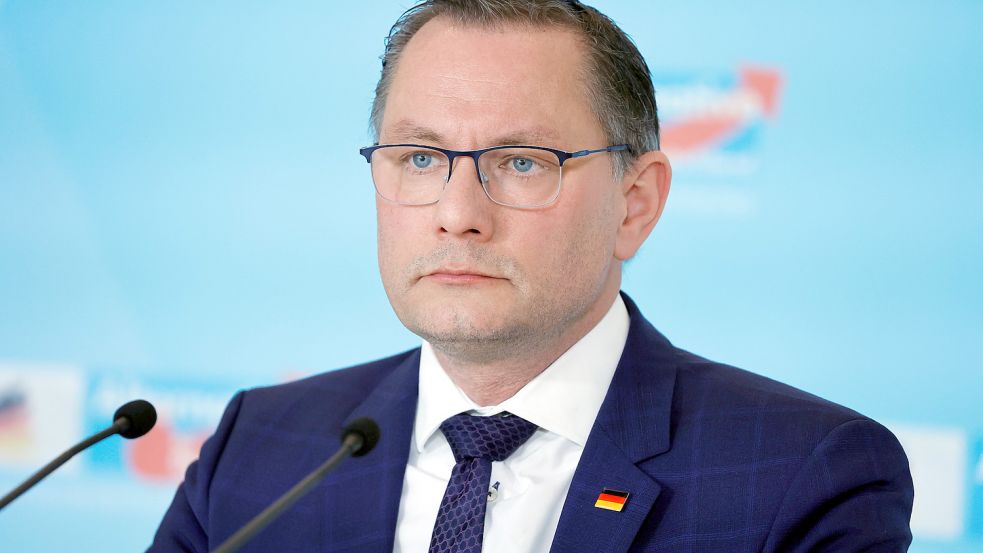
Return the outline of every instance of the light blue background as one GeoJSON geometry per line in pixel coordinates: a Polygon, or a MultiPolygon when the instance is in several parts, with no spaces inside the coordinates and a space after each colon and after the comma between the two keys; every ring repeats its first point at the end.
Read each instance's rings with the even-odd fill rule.
{"type": "MultiPolygon", "coordinates": [[[[385,34],[409,2],[40,2],[0,0],[0,360],[71,363],[90,371],[125,371],[139,376],[223,382],[226,389],[276,382],[288,372],[317,372],[382,356],[416,344],[391,313],[376,272],[373,189],[358,147],[370,143],[367,120],[385,34]]],[[[627,271],[625,288],[676,345],[788,382],[883,420],[959,428],[973,436],[982,435],[983,273],[983,109],[980,101],[983,3],[968,0],[943,2],[613,2],[596,3],[634,37],[655,74],[731,73],[746,62],[779,68],[784,79],[777,119],[765,123],[755,154],[761,165],[751,176],[706,176],[679,168],[663,221],[627,271]]],[[[116,474],[56,475],[0,515],[0,547],[5,551],[125,551],[145,547],[173,491],[172,485],[146,485],[116,474]]],[[[913,551],[983,551],[983,535],[967,533],[961,542],[916,541],[913,551]]],[[[0,471],[0,487],[9,488],[26,474],[0,471]]]]}

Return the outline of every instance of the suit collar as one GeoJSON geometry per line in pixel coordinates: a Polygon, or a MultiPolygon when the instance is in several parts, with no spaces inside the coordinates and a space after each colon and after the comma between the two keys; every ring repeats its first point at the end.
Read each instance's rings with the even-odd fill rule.
{"type": "Polygon", "coordinates": [[[676,374],[676,360],[675,351],[671,343],[644,318],[636,305],[626,294],[622,293],[631,320],[625,349],[591,433],[604,431],[634,464],[669,450],[670,445],[670,418],[676,374]]]}
{"type": "Polygon", "coordinates": [[[623,295],[631,320],[625,349],[577,468],[561,514],[551,550],[555,552],[589,551],[615,553],[627,550],[659,495],[662,488],[658,482],[638,466],[642,461],[665,452],[670,448],[670,419],[676,374],[675,354],[672,345],[646,321],[630,297],[623,295]],[[606,487],[630,493],[629,499],[620,513],[594,507],[597,496],[606,487]]]}
{"type": "MultiPolygon", "coordinates": [[[[357,495],[374,498],[379,509],[360,520],[356,535],[352,535],[352,526],[343,526],[345,517],[333,517],[328,522],[332,527],[333,543],[361,543],[374,550],[392,551],[404,475],[410,447],[410,440],[417,402],[418,384],[419,349],[407,354],[347,418],[345,424],[361,417],[370,417],[380,426],[380,438],[376,447],[362,458],[348,461],[343,467],[348,476],[343,478],[339,469],[339,489],[332,492],[342,503],[345,497],[357,495]],[[378,537],[379,542],[371,541],[372,537],[378,537]]],[[[334,512],[340,514],[344,509],[334,512]]]]}
{"type": "Polygon", "coordinates": [[[420,350],[416,349],[408,353],[396,366],[369,394],[352,412],[345,421],[345,425],[361,417],[368,417],[375,420],[383,432],[379,441],[379,446],[386,452],[390,448],[397,448],[405,459],[410,451],[403,451],[413,427],[413,418],[416,411],[417,388],[420,363],[420,350]]]}

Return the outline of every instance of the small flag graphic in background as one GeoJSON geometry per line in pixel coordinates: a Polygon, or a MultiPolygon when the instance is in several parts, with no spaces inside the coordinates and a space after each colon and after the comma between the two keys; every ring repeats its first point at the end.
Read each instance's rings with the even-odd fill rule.
{"type": "Polygon", "coordinates": [[[33,436],[30,424],[30,415],[26,395],[18,389],[0,389],[0,463],[7,461],[21,460],[30,453],[33,436]]]}
{"type": "Polygon", "coordinates": [[[597,498],[594,506],[598,508],[620,512],[624,507],[630,493],[604,488],[597,498]]]}

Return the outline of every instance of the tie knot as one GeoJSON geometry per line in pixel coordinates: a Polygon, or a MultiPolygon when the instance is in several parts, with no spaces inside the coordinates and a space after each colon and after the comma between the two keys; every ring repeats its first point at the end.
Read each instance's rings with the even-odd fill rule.
{"type": "Polygon", "coordinates": [[[532,436],[538,426],[517,416],[505,413],[501,416],[473,416],[462,413],[449,418],[442,423],[440,428],[450,445],[456,462],[471,458],[486,459],[490,461],[501,461],[507,458],[526,441],[532,436]]]}

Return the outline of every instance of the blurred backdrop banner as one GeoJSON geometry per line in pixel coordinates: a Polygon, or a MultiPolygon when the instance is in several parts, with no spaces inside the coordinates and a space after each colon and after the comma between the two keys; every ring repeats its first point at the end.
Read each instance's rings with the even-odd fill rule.
{"type": "MultiPolygon", "coordinates": [[[[418,341],[393,316],[376,273],[374,189],[359,147],[369,144],[368,117],[385,35],[410,1],[330,3],[51,1],[0,0],[0,487],[7,490],[75,441],[107,425],[116,407],[138,396],[157,404],[159,425],[140,441],[109,440],[79,457],[0,514],[0,549],[7,551],[133,551],[147,546],[176,486],[235,391],[350,365],[414,347],[418,341]]],[[[676,173],[663,222],[627,269],[624,287],[666,335],[680,347],[772,377],[857,409],[894,429],[909,454],[916,487],[912,552],[983,551],[983,217],[982,3],[973,0],[795,3],[643,2],[600,0],[596,3],[634,38],[653,71],[667,151],[676,173]]]]}

